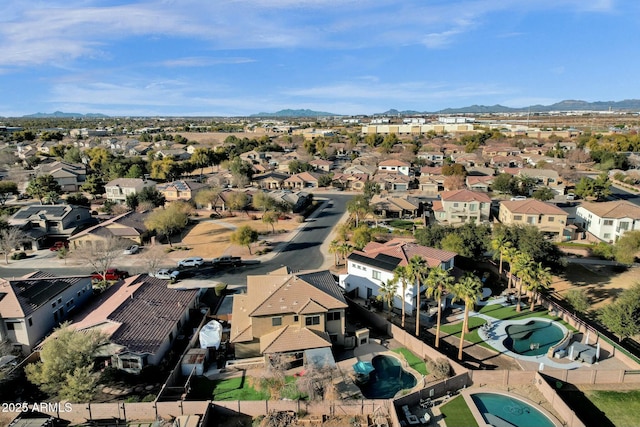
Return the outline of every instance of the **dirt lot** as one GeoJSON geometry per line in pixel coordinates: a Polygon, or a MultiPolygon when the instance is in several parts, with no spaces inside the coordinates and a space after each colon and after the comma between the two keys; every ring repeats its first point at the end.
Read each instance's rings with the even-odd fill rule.
{"type": "Polygon", "coordinates": [[[640,281],[640,270],[637,266],[627,269],[622,269],[618,267],[599,265],[568,264],[564,277],[555,277],[551,287],[562,296],[570,289],[574,288],[585,289],[592,302],[592,309],[597,309],[611,302],[624,290],[629,288],[635,283],[640,281]]]}
{"type": "MultiPolygon", "coordinates": [[[[174,242],[174,246],[185,246],[191,249],[187,251],[176,251],[175,254],[180,258],[191,256],[200,256],[206,259],[217,257],[221,255],[229,255],[246,257],[250,256],[248,247],[235,245],[230,242],[230,234],[240,226],[249,225],[260,233],[260,241],[266,240],[272,242],[277,242],[287,238],[287,232],[297,228],[300,224],[296,218],[278,221],[274,226],[276,233],[273,233],[271,225],[261,222],[259,213],[253,214],[240,213],[235,216],[216,219],[209,219],[210,211],[201,211],[199,223],[189,230],[187,235],[178,243],[174,242]]],[[[263,248],[258,242],[252,245],[252,252],[263,248]]]]}

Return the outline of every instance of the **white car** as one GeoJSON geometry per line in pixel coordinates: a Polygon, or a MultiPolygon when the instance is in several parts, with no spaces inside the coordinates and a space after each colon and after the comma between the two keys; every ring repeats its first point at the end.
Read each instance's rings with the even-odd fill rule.
{"type": "Polygon", "coordinates": [[[123,251],[124,256],[125,255],[129,255],[136,254],[138,251],[139,253],[140,248],[138,245],[132,245],[128,247],[123,251]]]}
{"type": "Polygon", "coordinates": [[[160,269],[155,272],[152,276],[160,279],[164,279],[174,281],[178,279],[180,273],[177,271],[166,269],[160,269]]]}
{"type": "Polygon", "coordinates": [[[527,200],[527,197],[525,196],[516,196],[509,199],[512,201],[522,201],[527,200]]]}
{"type": "Polygon", "coordinates": [[[179,261],[178,263],[178,267],[199,267],[204,264],[204,259],[201,257],[191,257],[179,261]]]}

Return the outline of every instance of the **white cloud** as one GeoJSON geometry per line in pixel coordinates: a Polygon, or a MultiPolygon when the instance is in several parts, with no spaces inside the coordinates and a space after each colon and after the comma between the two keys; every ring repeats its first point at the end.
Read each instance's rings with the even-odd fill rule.
{"type": "Polygon", "coordinates": [[[171,67],[201,67],[226,64],[240,64],[256,62],[255,59],[243,57],[231,57],[227,58],[221,57],[187,57],[183,58],[170,59],[162,62],[160,65],[171,67]]]}

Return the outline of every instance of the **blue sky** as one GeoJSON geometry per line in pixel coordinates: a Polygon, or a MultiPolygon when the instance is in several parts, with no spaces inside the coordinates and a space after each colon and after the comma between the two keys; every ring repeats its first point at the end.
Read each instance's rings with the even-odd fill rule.
{"type": "Polygon", "coordinates": [[[634,0],[280,0],[3,0],[0,29],[0,116],[10,117],[42,112],[100,113],[117,116],[231,116],[303,108],[340,114],[374,114],[390,109],[428,111],[479,104],[524,107],[534,104],[549,104],[566,99],[604,101],[640,98],[640,2],[634,0]]]}

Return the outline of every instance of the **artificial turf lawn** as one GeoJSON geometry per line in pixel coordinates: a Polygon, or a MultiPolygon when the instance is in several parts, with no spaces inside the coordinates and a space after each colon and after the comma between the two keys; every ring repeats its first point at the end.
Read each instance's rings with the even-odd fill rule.
{"type": "Polygon", "coordinates": [[[428,373],[425,362],[408,349],[404,348],[398,348],[391,351],[397,353],[402,354],[410,367],[414,369],[421,374],[426,376],[428,373]]]}
{"type": "Polygon", "coordinates": [[[638,415],[640,412],[640,390],[624,391],[601,391],[589,390],[583,392],[595,406],[604,413],[607,418],[616,426],[631,426],[638,425],[638,415]]]}
{"type": "MultiPolygon", "coordinates": [[[[247,401],[256,400],[270,400],[270,393],[257,390],[249,385],[247,378],[243,376],[222,380],[209,380],[205,378],[196,378],[192,383],[192,388],[194,397],[199,398],[211,399],[217,401],[230,401],[243,400],[247,401]]],[[[290,389],[288,398],[305,398],[296,390],[290,389]]],[[[287,376],[284,381],[288,384],[296,381],[296,377],[287,376]]]]}
{"type": "Polygon", "coordinates": [[[457,396],[445,404],[440,407],[440,410],[443,415],[447,427],[479,427],[474,417],[462,396],[457,396]]]}

